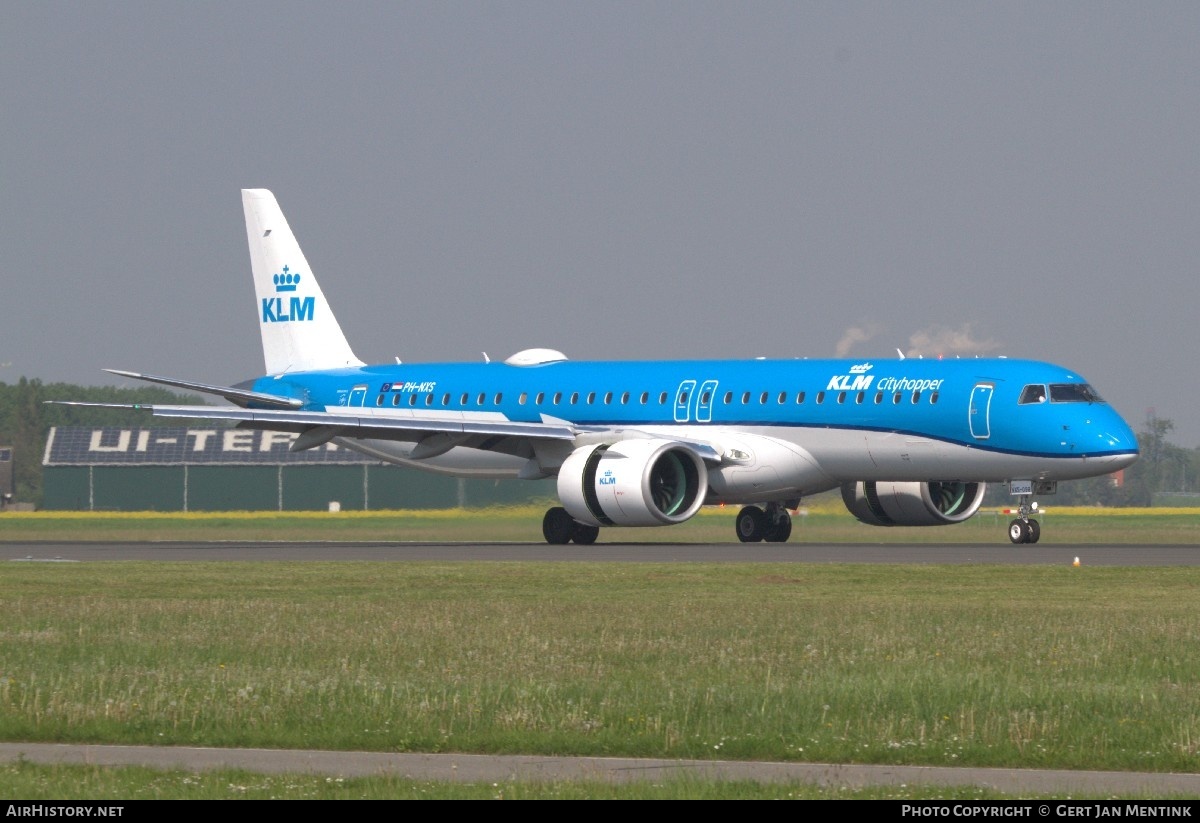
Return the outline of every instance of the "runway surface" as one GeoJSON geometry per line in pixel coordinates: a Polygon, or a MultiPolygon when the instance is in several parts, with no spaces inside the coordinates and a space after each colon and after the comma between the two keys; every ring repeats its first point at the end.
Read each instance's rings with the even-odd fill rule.
{"type": "Polygon", "coordinates": [[[1061,544],[1014,545],[1006,543],[986,544],[742,544],[600,543],[589,546],[553,546],[540,543],[267,542],[22,542],[0,543],[0,560],[44,562],[139,560],[174,561],[407,561],[430,560],[455,561],[700,562],[1072,565],[1077,557],[1084,566],[1200,566],[1200,545],[1158,544],[1119,545],[1061,544]]]}

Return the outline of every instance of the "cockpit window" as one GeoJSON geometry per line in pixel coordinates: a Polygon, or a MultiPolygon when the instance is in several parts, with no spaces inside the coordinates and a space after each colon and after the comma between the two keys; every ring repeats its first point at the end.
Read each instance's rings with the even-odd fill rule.
{"type": "Polygon", "coordinates": [[[1089,384],[1079,383],[1067,383],[1063,384],[1049,384],[1051,402],[1084,402],[1091,403],[1104,402],[1089,384]]]}
{"type": "Polygon", "coordinates": [[[1019,399],[1019,404],[1027,404],[1044,403],[1047,397],[1046,386],[1042,384],[1032,384],[1024,387],[1019,399]]]}

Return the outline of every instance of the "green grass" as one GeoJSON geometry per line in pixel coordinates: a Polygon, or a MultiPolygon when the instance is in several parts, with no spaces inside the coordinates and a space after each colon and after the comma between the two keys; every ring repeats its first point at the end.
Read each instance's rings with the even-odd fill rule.
{"type": "Polygon", "coordinates": [[[7,564],[0,570],[0,739],[13,740],[415,751],[500,752],[1165,771],[1200,771],[1200,568],[818,566],[714,564],[397,563],[131,563],[7,564]]]}
{"type": "Polygon", "coordinates": [[[140,767],[44,766],[24,762],[0,766],[0,782],[8,796],[28,801],[95,800],[315,799],[320,800],[384,799],[436,800],[473,799],[519,800],[550,799],[832,799],[953,800],[1016,799],[1011,795],[974,787],[900,786],[851,787],[841,786],[823,787],[805,783],[765,783],[676,777],[620,783],[583,780],[553,781],[453,782],[413,780],[394,776],[347,778],[301,774],[263,774],[225,769],[197,772],[149,769],[140,767]]]}

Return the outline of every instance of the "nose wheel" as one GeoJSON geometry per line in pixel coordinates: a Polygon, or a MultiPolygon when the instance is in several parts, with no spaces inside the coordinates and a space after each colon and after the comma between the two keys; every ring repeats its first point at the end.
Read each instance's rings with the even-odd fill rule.
{"type": "Polygon", "coordinates": [[[1040,525],[1038,521],[1030,517],[1031,512],[1036,511],[1036,503],[1029,504],[1028,495],[1021,495],[1017,518],[1011,521],[1009,525],[1009,539],[1012,544],[1036,544],[1040,537],[1040,525]]]}

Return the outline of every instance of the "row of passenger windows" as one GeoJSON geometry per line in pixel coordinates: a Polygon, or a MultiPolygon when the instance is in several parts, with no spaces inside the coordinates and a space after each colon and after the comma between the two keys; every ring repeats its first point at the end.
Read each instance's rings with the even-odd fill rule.
{"type": "MultiPolygon", "coordinates": [[[[596,404],[597,392],[567,394],[557,391],[549,396],[551,405],[577,405],[582,401],[589,405],[596,404]]],[[[435,406],[434,393],[391,393],[391,406],[401,406],[403,396],[408,398],[407,404],[414,407],[421,403],[426,406],[435,406]]],[[[901,404],[907,395],[910,403],[919,404],[924,394],[918,390],[908,395],[898,391],[890,395],[878,390],[873,394],[873,403],[880,406],[888,396],[893,404],[901,404]]],[[[867,393],[863,391],[853,392],[840,391],[833,396],[837,404],[851,402],[861,405],[867,402],[867,393]]],[[[770,392],[760,392],[755,399],[750,390],[740,394],[740,405],[749,405],[756,399],[759,405],[766,405],[773,398],[770,392]]],[[[488,400],[488,393],[481,392],[474,396],[474,406],[485,406],[488,400]]],[[[723,405],[735,405],[735,393],[727,390],[722,399],[723,405]]],[[[790,396],[788,392],[780,392],[774,398],[778,405],[788,404],[790,396]]],[[[699,401],[703,407],[714,402],[711,392],[704,391],[699,401]]],[[[538,392],[533,399],[534,405],[544,405],[548,396],[546,392],[538,392]]],[[[457,404],[461,407],[471,405],[471,394],[463,392],[457,404]]],[[[650,404],[650,392],[642,392],[636,401],[641,405],[650,404]]],[[[602,404],[611,405],[616,397],[612,391],[602,395],[602,404]]],[[[622,392],[619,397],[619,403],[624,406],[631,402],[631,392],[622,392]]],[[[445,408],[451,405],[451,393],[443,393],[439,404],[445,408]]],[[[682,392],[676,402],[681,406],[688,405],[690,393],[682,392]]],[[[802,391],[794,395],[794,404],[804,404],[807,394],[802,391]]],[[[823,405],[827,396],[826,390],[815,393],[815,402],[823,405]]],[[[666,405],[670,395],[666,392],[661,392],[657,398],[658,405],[666,405]]],[[[380,393],[376,401],[377,406],[386,406],[388,394],[380,393]]],[[[938,403],[938,391],[926,394],[929,404],[938,403]]],[[[503,393],[497,392],[491,400],[498,407],[503,402],[503,393]]],[[[518,398],[519,405],[526,405],[530,396],[523,391],[518,398]]]]}

